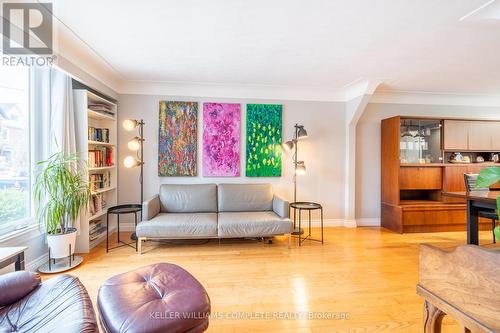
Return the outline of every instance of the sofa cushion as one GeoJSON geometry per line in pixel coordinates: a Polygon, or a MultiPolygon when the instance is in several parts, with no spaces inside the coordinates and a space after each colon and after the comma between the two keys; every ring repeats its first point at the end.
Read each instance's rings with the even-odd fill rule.
{"type": "Polygon", "coordinates": [[[136,228],[136,233],[138,237],[157,238],[194,238],[213,237],[217,236],[217,213],[160,213],[152,219],[147,221],[143,221],[138,224],[136,228]]]}
{"type": "Polygon", "coordinates": [[[222,212],[218,214],[218,236],[227,238],[234,237],[258,237],[284,234],[291,233],[294,226],[289,218],[280,218],[276,213],[269,211],[265,212],[222,212]]]}
{"type": "Polygon", "coordinates": [[[217,192],[215,184],[186,184],[184,185],[164,184],[160,186],[159,195],[162,213],[186,213],[217,212],[217,192]]]}
{"type": "Polygon", "coordinates": [[[273,196],[271,184],[220,184],[218,187],[218,208],[219,212],[254,212],[271,211],[273,206],[273,196]]]}

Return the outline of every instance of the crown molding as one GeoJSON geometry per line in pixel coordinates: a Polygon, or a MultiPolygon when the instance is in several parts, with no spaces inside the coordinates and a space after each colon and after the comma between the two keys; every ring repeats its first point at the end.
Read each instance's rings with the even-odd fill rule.
{"type": "Polygon", "coordinates": [[[434,105],[474,106],[485,107],[500,107],[500,95],[472,94],[448,93],[423,92],[401,91],[376,91],[372,97],[369,103],[392,104],[411,104],[434,105]]]}
{"type": "Polygon", "coordinates": [[[110,64],[70,30],[63,25],[57,23],[57,45],[56,52],[57,56],[56,65],[87,84],[112,96],[116,94],[131,94],[221,98],[236,98],[278,100],[318,101],[329,102],[347,102],[364,95],[371,95],[369,103],[406,104],[441,105],[500,107],[500,95],[448,93],[417,91],[377,90],[381,83],[386,83],[391,80],[376,78],[369,79],[362,77],[338,89],[318,86],[290,86],[247,84],[235,84],[200,82],[180,82],[136,80],[128,80],[124,77],[110,64]]]}
{"type": "Polygon", "coordinates": [[[111,95],[115,95],[120,85],[124,78],[102,57],[71,30],[65,25],[54,14],[54,27],[55,41],[54,45],[55,65],[86,84],[111,95]]]}
{"type": "Polygon", "coordinates": [[[120,94],[168,95],[173,96],[198,97],[225,98],[239,98],[260,99],[283,100],[322,101],[329,102],[343,102],[345,99],[343,91],[335,90],[329,88],[302,86],[291,86],[228,84],[213,83],[191,82],[148,81],[138,81],[131,80],[123,82],[118,90],[120,94]]]}
{"type": "Polygon", "coordinates": [[[344,101],[349,101],[357,98],[364,95],[373,95],[378,86],[386,80],[374,78],[376,79],[360,78],[348,84],[343,87],[344,95],[344,101]]]}

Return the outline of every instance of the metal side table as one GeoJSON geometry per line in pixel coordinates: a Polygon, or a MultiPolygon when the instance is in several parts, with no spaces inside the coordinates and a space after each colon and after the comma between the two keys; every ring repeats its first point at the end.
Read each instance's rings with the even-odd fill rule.
{"type": "Polygon", "coordinates": [[[292,209],[294,209],[293,220],[293,229],[297,231],[292,234],[298,236],[299,242],[299,247],[307,239],[314,241],[321,242],[323,245],[324,239],[323,214],[323,209],[321,204],[313,202],[292,202],[289,206],[289,215],[291,218],[290,211],[292,209]],[[321,239],[317,239],[311,238],[311,212],[314,210],[320,210],[321,224],[321,239]],[[302,228],[302,220],[301,216],[302,210],[308,211],[308,230],[307,234],[303,238],[304,231],[302,228]],[[298,211],[298,225],[297,222],[297,209],[298,211]]]}
{"type": "Polygon", "coordinates": [[[106,216],[106,251],[109,252],[109,250],[115,249],[120,247],[127,246],[134,248],[137,252],[137,239],[133,242],[128,243],[120,240],[120,215],[125,214],[134,214],[135,222],[135,226],[137,226],[137,213],[142,211],[142,205],[138,204],[125,204],[123,205],[119,205],[108,208],[106,216]],[[117,229],[118,245],[111,248],[109,248],[109,214],[113,214],[117,216],[117,229]],[[131,244],[135,243],[135,247],[131,244]]]}

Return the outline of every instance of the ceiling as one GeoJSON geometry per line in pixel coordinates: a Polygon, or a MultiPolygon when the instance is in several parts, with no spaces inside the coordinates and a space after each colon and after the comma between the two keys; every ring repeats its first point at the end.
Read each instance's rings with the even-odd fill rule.
{"type": "Polygon", "coordinates": [[[103,0],[56,0],[55,15],[111,66],[122,79],[128,81],[162,81],[182,84],[191,83],[293,87],[305,87],[338,90],[362,79],[384,81],[383,89],[388,90],[467,94],[500,94],[500,21],[490,17],[483,19],[475,13],[465,19],[459,20],[491,0],[420,0],[416,1],[382,0],[152,0],[145,1],[103,0]]]}

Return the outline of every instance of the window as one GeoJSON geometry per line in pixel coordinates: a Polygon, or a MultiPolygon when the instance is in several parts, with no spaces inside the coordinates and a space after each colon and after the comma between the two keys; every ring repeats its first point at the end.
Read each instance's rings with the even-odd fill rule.
{"type": "Polygon", "coordinates": [[[30,87],[29,68],[22,66],[9,67],[0,65],[0,235],[7,233],[26,226],[32,217],[31,174],[32,167],[31,163],[30,134],[30,87]]]}

